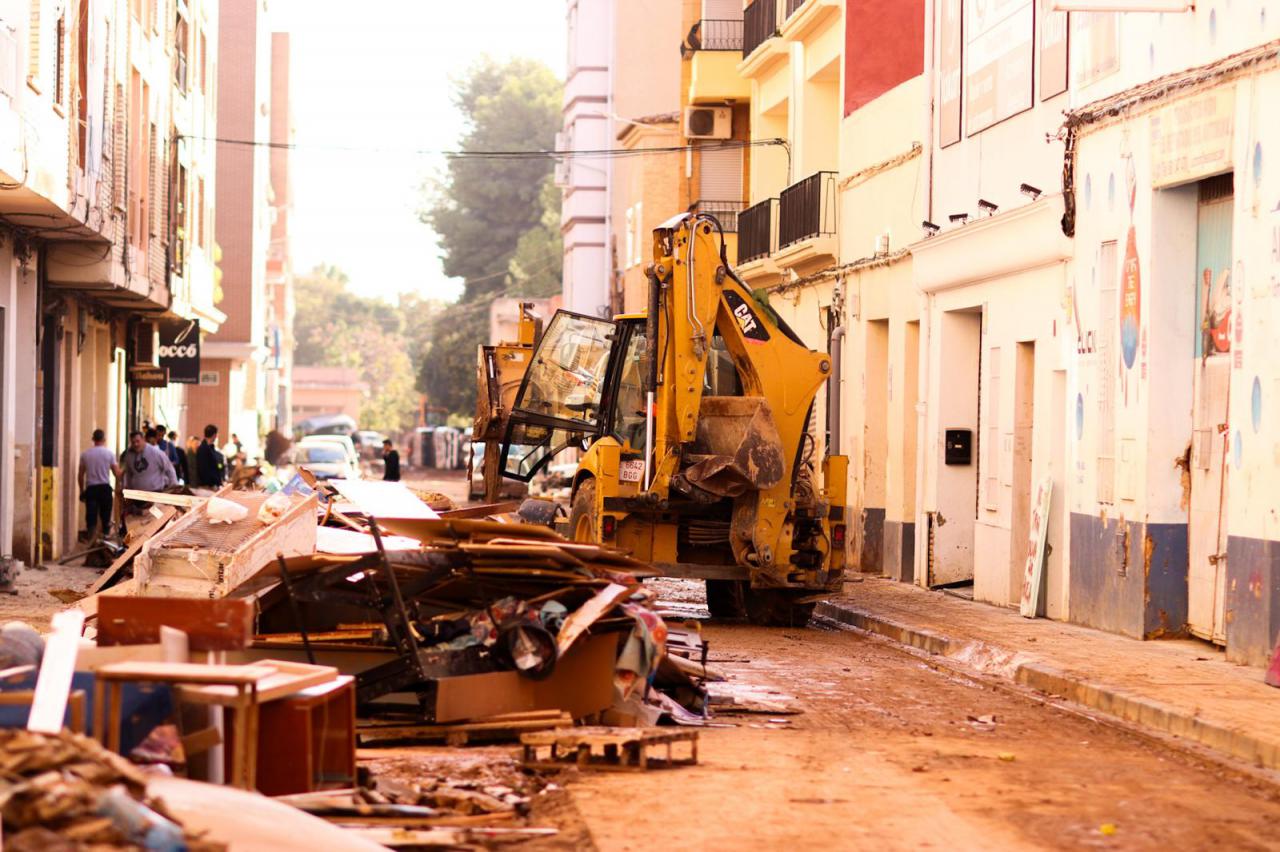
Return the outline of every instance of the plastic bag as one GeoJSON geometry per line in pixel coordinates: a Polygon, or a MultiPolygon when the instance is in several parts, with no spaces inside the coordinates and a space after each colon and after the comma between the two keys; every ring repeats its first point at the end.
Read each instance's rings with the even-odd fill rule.
{"type": "Polygon", "coordinates": [[[206,513],[211,524],[225,523],[229,524],[244,519],[248,513],[247,507],[232,501],[217,497],[211,497],[206,507],[206,513]]]}
{"type": "Polygon", "coordinates": [[[292,503],[288,496],[278,493],[272,495],[262,503],[257,516],[259,521],[265,524],[271,524],[281,519],[292,507],[292,503]]]}

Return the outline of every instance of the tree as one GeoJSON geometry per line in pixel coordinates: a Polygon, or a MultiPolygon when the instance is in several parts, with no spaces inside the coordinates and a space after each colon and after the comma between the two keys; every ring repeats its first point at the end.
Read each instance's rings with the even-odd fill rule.
{"type": "Polygon", "coordinates": [[[562,291],[563,241],[560,228],[561,194],[551,179],[546,178],[540,196],[543,212],[540,221],[521,236],[509,265],[511,294],[529,297],[549,297],[562,291]]]}
{"type": "Polygon", "coordinates": [[[357,368],[369,390],[358,417],[362,428],[396,431],[413,425],[417,404],[413,359],[423,349],[433,303],[405,296],[399,306],[354,294],[348,288],[349,278],[338,268],[320,265],[295,283],[295,364],[357,368]],[[406,297],[412,310],[404,311],[406,297]]]}
{"type": "Polygon", "coordinates": [[[457,414],[470,414],[475,404],[475,366],[477,345],[487,342],[489,305],[497,294],[546,295],[560,291],[561,258],[559,193],[550,180],[553,161],[540,153],[552,149],[560,125],[561,83],[547,67],[533,60],[518,59],[502,64],[486,59],[474,66],[456,84],[454,102],[467,123],[458,147],[474,155],[450,159],[443,179],[428,187],[427,204],[419,217],[437,233],[445,274],[465,279],[461,299],[434,316],[418,375],[418,387],[427,394],[430,402],[457,414]],[[479,152],[528,152],[530,156],[480,156],[479,152]]]}

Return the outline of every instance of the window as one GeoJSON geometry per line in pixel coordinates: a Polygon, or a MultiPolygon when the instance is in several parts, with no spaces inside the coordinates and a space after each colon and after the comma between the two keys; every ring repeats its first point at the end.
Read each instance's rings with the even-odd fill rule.
{"type": "Polygon", "coordinates": [[[29,85],[38,92],[40,91],[41,65],[41,0],[30,0],[28,65],[27,80],[29,85]]]}
{"type": "Polygon", "coordinates": [[[88,12],[89,0],[81,0],[76,20],[76,72],[75,110],[77,130],[77,160],[79,168],[83,171],[87,163],[88,117],[87,113],[88,99],[87,83],[88,79],[88,33],[89,23],[88,12]]]}
{"type": "Polygon", "coordinates": [[[202,250],[207,246],[207,239],[205,225],[205,187],[203,178],[197,179],[197,194],[195,208],[195,232],[197,241],[202,250]]]}
{"type": "Polygon", "coordinates": [[[174,74],[174,82],[180,92],[188,92],[188,31],[186,19],[179,13],[175,19],[174,38],[175,55],[174,74]]]}
{"type": "Polygon", "coordinates": [[[53,75],[54,85],[53,97],[55,105],[65,108],[66,102],[66,89],[65,70],[66,58],[65,53],[66,37],[66,22],[65,13],[56,20],[55,35],[55,66],[53,75]]]}
{"type": "Polygon", "coordinates": [[[197,57],[199,80],[199,88],[202,94],[207,93],[207,79],[208,59],[207,46],[206,37],[202,29],[197,35],[198,53],[197,57]]]}

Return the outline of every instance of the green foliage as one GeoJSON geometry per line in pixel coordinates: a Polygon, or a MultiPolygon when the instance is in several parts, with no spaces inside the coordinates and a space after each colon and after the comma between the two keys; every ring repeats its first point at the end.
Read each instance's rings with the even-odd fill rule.
{"type": "Polygon", "coordinates": [[[520,237],[509,266],[510,280],[509,294],[536,298],[553,296],[562,290],[563,242],[560,227],[561,192],[548,177],[544,182],[540,197],[543,212],[540,220],[520,237]]]}
{"type": "Polygon", "coordinates": [[[434,304],[414,297],[402,297],[399,307],[349,292],[347,275],[332,266],[319,266],[295,281],[295,364],[357,368],[369,389],[359,416],[360,427],[393,432],[414,425],[418,399],[414,383],[413,358],[425,349],[434,304]]]}
{"type": "MultiPolygon", "coordinates": [[[[561,290],[560,192],[550,181],[553,164],[550,158],[452,158],[442,179],[427,188],[427,205],[419,216],[437,232],[446,275],[464,278],[464,291],[458,303],[445,308],[431,318],[427,347],[419,353],[418,388],[427,394],[429,403],[461,416],[474,412],[477,346],[488,342],[488,308],[495,295],[546,296],[561,290]]],[[[561,83],[547,67],[533,60],[518,59],[502,64],[485,58],[456,82],[455,103],[468,124],[458,148],[467,151],[550,151],[561,122],[561,83]]]]}

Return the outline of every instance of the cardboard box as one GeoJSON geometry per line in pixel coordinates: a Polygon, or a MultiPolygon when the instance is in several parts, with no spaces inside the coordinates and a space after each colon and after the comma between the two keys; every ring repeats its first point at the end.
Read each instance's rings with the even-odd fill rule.
{"type": "Polygon", "coordinates": [[[546,680],[536,681],[524,677],[513,671],[496,672],[443,678],[438,681],[434,721],[443,723],[538,710],[563,710],[577,719],[603,710],[613,705],[613,681],[617,652],[617,633],[579,639],[558,662],[553,672],[546,680]]]}

